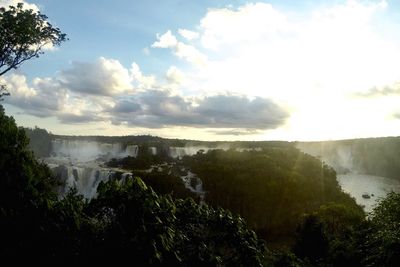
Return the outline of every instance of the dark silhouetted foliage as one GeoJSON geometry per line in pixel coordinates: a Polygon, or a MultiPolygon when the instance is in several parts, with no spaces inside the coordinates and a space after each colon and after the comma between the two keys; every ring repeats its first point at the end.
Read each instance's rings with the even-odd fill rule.
{"type": "Polygon", "coordinates": [[[47,16],[39,12],[35,12],[32,10],[27,10],[23,8],[23,3],[20,3],[16,6],[9,6],[9,8],[0,7],[0,76],[11,70],[16,68],[26,61],[39,56],[43,53],[43,48],[47,45],[53,45],[57,46],[67,39],[66,34],[62,33],[59,29],[52,26],[47,20],[47,16]]]}

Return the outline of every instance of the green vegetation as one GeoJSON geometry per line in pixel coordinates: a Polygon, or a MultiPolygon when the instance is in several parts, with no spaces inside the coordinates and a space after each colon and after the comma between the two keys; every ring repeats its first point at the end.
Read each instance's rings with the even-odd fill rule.
{"type": "Polygon", "coordinates": [[[338,189],[334,171],[316,159],[293,148],[284,147],[245,152],[216,150],[189,157],[170,165],[171,170],[147,173],[137,171],[147,183],[161,193],[156,193],[139,178],[128,179],[124,182],[117,179],[100,184],[98,197],[88,202],[73,190],[62,199],[58,199],[53,190],[56,184],[48,168],[36,161],[28,147],[28,141],[24,129],[16,127],[14,119],[6,116],[2,107],[0,113],[0,168],[2,175],[0,179],[0,255],[4,261],[11,260],[17,263],[29,257],[40,263],[53,264],[103,263],[107,262],[121,264],[127,261],[132,261],[141,266],[398,266],[399,256],[400,194],[392,193],[377,206],[367,219],[352,199],[338,189]],[[201,175],[207,192],[206,201],[210,206],[196,204],[179,180],[179,170],[183,163],[190,166],[191,170],[201,175]],[[265,245],[247,225],[243,218],[219,207],[227,206],[244,217],[251,227],[261,234],[274,250],[266,250],[265,245]],[[287,246],[275,246],[280,242],[287,246]]]}
{"type": "Polygon", "coordinates": [[[400,262],[400,194],[394,193],[392,192],[387,195],[373,211],[371,215],[369,227],[366,233],[365,244],[366,249],[368,252],[365,262],[365,266],[398,266],[400,262]]]}
{"type": "Polygon", "coordinates": [[[361,215],[363,214],[361,209],[350,196],[342,192],[337,182],[335,171],[315,158],[291,147],[271,147],[258,151],[250,151],[240,152],[233,150],[226,151],[214,150],[207,153],[199,153],[192,157],[183,158],[184,165],[188,167],[202,179],[205,191],[207,191],[206,200],[211,206],[225,208],[236,212],[245,218],[253,229],[264,238],[269,241],[280,240],[284,237],[293,237],[297,225],[302,214],[318,210],[321,206],[332,202],[345,205],[361,215]]]}

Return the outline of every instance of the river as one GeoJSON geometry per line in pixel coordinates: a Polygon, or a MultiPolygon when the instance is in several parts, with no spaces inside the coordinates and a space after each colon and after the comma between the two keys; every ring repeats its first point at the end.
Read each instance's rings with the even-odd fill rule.
{"type": "Polygon", "coordinates": [[[338,181],[343,190],[351,195],[356,200],[357,204],[364,206],[364,210],[369,213],[373,208],[380,198],[384,197],[391,191],[400,192],[400,181],[389,178],[377,176],[368,175],[360,174],[351,174],[347,174],[337,175],[338,181]],[[364,198],[362,194],[368,194],[371,198],[364,198]]]}

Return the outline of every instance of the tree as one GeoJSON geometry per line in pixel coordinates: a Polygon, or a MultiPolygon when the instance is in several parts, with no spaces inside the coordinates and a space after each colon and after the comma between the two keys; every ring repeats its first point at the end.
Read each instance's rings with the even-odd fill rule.
{"type": "Polygon", "coordinates": [[[9,94],[9,93],[6,89],[5,85],[1,85],[0,83],[0,101],[2,101],[4,96],[8,96],[9,94]]]}
{"type": "Polygon", "coordinates": [[[391,192],[383,199],[379,203],[373,210],[370,216],[370,226],[369,231],[366,236],[366,253],[365,266],[399,266],[400,258],[400,193],[391,192]]]}
{"type": "Polygon", "coordinates": [[[39,56],[44,53],[43,51],[44,47],[49,45],[58,46],[63,42],[67,40],[66,35],[60,31],[60,29],[53,27],[47,20],[47,16],[39,12],[35,12],[31,9],[29,10],[25,10],[22,3],[18,3],[16,7],[11,6],[7,9],[3,7],[0,10],[0,76],[11,70],[19,67],[24,62],[28,60],[39,56]]]}

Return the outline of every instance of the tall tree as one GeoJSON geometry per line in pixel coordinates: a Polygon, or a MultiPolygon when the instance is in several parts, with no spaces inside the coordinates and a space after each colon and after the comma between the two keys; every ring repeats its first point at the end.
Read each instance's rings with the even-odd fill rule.
{"type": "Polygon", "coordinates": [[[63,41],[67,40],[66,35],[60,31],[60,29],[53,27],[47,20],[47,16],[31,9],[27,10],[23,8],[23,4],[20,3],[15,6],[9,6],[9,8],[0,7],[0,76],[11,70],[19,67],[24,62],[35,57],[39,57],[43,53],[43,49],[48,45],[59,46],[63,41]]]}
{"type": "MultiPolygon", "coordinates": [[[[0,7],[0,76],[11,70],[19,67],[24,62],[28,60],[39,56],[44,53],[43,49],[47,46],[59,46],[62,42],[67,40],[66,35],[57,28],[53,27],[47,20],[47,16],[31,9],[24,9],[23,3],[20,3],[15,6],[9,6],[8,8],[0,7]]],[[[9,94],[5,85],[0,85],[0,101],[9,94]]]]}

